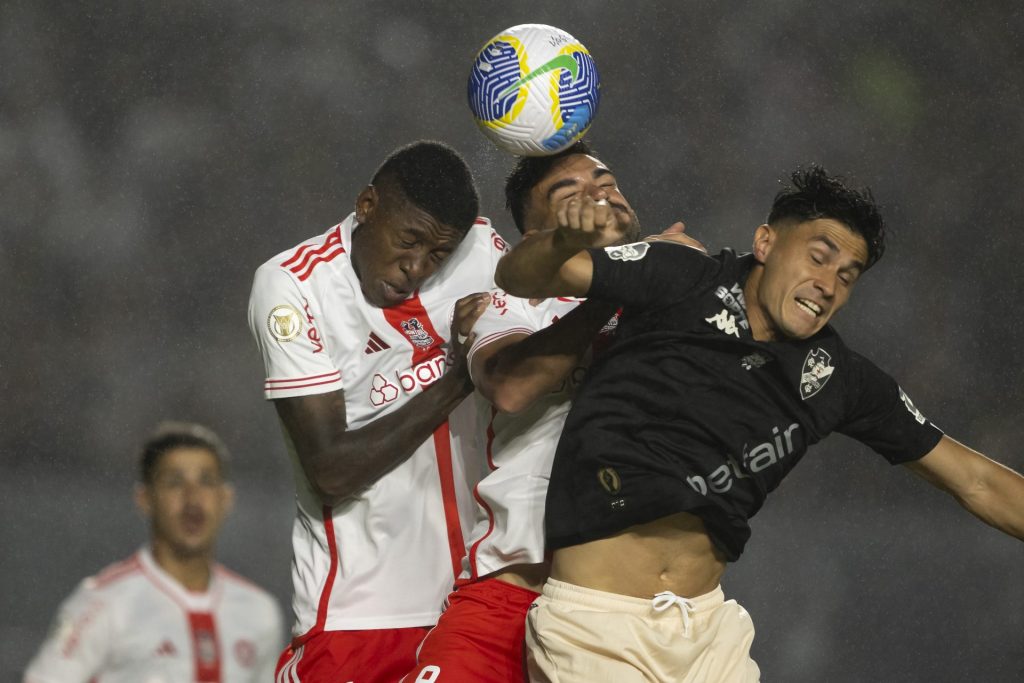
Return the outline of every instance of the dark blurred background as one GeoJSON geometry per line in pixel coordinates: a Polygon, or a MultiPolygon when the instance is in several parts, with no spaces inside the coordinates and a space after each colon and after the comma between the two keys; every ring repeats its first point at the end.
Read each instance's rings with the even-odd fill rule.
{"type": "MultiPolygon", "coordinates": [[[[596,58],[602,79],[602,105],[589,139],[613,169],[649,231],[681,218],[713,250],[730,244],[745,249],[788,170],[813,161],[873,187],[893,230],[888,255],[861,283],[836,325],[850,344],[896,376],[924,413],[951,435],[1018,469],[1024,469],[1022,294],[1024,151],[1024,14],[1019,2],[677,2],[480,3],[420,2],[69,2],[9,0],[0,4],[0,286],[5,321],[0,336],[11,353],[0,358],[0,577],[0,680],[17,681],[60,602],[81,578],[132,552],[147,535],[131,501],[138,444],[163,417],[202,421],[220,432],[234,451],[239,503],[219,546],[222,561],[272,590],[288,608],[292,476],[272,408],[262,400],[262,364],[245,322],[252,272],[262,261],[341,220],[385,154],[416,138],[442,138],[464,153],[477,175],[485,212],[512,238],[500,191],[510,160],[476,131],[465,101],[466,78],[477,49],[502,28],[525,22],[553,23],[578,37],[596,58]]],[[[946,497],[852,441],[836,435],[810,453],[753,521],[754,536],[742,561],[725,575],[725,590],[748,608],[758,630],[753,649],[766,681],[1024,681],[1024,545],[976,522],[946,497]]]]}

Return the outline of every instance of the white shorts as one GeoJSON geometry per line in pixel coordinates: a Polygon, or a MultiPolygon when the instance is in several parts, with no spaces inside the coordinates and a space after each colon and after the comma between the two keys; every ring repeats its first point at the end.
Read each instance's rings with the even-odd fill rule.
{"type": "Polygon", "coordinates": [[[652,681],[678,683],[753,683],[760,680],[760,671],[749,655],[755,630],[748,613],[733,600],[725,601],[721,587],[701,596],[685,600],[667,592],[648,600],[588,589],[549,578],[541,595],[528,611],[526,635],[530,681],[538,683],[648,683],[652,681]]]}

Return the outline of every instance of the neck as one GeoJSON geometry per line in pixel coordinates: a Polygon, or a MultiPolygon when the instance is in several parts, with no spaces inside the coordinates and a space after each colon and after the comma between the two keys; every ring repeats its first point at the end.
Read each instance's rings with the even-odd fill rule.
{"type": "Polygon", "coordinates": [[[751,269],[743,288],[747,318],[753,338],[758,341],[775,341],[777,336],[774,330],[768,323],[767,317],[759,304],[759,287],[763,272],[763,265],[755,264],[751,269]]]}
{"type": "Polygon", "coordinates": [[[204,592],[209,588],[211,573],[212,558],[210,552],[205,552],[187,556],[183,556],[165,543],[154,539],[152,546],[152,554],[157,565],[189,591],[204,592]]]}

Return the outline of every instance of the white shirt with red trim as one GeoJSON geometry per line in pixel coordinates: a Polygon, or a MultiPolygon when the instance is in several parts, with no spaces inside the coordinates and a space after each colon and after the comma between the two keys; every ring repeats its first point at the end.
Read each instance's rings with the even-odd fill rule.
{"type": "MultiPolygon", "coordinates": [[[[266,366],[265,396],[275,399],[343,390],[349,429],[357,429],[401,407],[444,373],[451,315],[457,298],[492,288],[495,264],[508,247],[486,219],[479,219],[439,271],[401,305],[382,309],[365,302],[348,250],[355,221],[353,215],[324,234],[272,258],[257,270],[249,306],[250,324],[266,366]]],[[[481,474],[481,455],[473,433],[475,406],[468,399],[404,462],[368,488],[333,508],[324,506],[307,481],[296,456],[292,453],[297,489],[297,515],[293,529],[294,643],[300,643],[322,630],[360,630],[431,625],[437,621],[442,603],[457,576],[465,549],[464,534],[472,519],[471,488],[481,474]]]]}
{"type": "Polygon", "coordinates": [[[189,592],[157,565],[148,549],[144,548],[128,559],[113,565],[97,575],[83,580],[61,607],[48,637],[26,670],[24,683],[241,683],[272,681],[284,634],[281,612],[275,599],[265,591],[220,566],[215,564],[207,592],[189,592]]]}
{"type": "MultiPolygon", "coordinates": [[[[460,580],[474,580],[513,565],[538,563],[544,560],[544,508],[553,457],[572,398],[583,377],[591,355],[589,351],[557,389],[535,401],[528,409],[516,414],[499,412],[477,392],[474,396],[479,405],[480,431],[485,435],[488,472],[473,490],[476,504],[475,524],[467,542],[468,551],[460,580]]],[[[492,302],[473,327],[477,337],[468,354],[470,362],[481,349],[509,335],[534,333],[552,324],[579,305],[580,299],[562,297],[543,300],[534,305],[528,300],[508,295],[500,289],[491,292],[492,302]]],[[[607,337],[613,333],[617,321],[614,317],[600,332],[600,337],[607,337]]]]}

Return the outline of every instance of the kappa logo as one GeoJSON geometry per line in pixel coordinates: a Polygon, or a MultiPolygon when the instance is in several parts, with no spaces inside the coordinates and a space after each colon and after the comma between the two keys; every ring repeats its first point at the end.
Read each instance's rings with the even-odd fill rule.
{"type": "Polygon", "coordinates": [[[290,305],[285,304],[274,307],[267,318],[267,326],[270,333],[280,342],[289,342],[299,335],[302,329],[303,321],[302,317],[298,310],[290,305]]]}
{"type": "Polygon", "coordinates": [[[414,345],[421,348],[428,348],[435,343],[434,339],[424,328],[420,321],[416,318],[412,318],[401,322],[401,327],[403,331],[414,345]]]}
{"type": "Polygon", "coordinates": [[[378,373],[374,375],[371,385],[370,398],[371,404],[378,408],[397,399],[399,392],[398,388],[392,384],[382,375],[378,373]]]}
{"type": "Polygon", "coordinates": [[[825,386],[835,369],[831,363],[831,356],[823,349],[819,347],[808,354],[803,364],[800,387],[800,397],[805,400],[815,395],[825,386]]]}
{"type": "Polygon", "coordinates": [[[643,259],[650,248],[650,244],[645,242],[640,242],[618,246],[604,247],[609,259],[623,261],[634,261],[643,259]]]}
{"type": "Polygon", "coordinates": [[[907,394],[903,391],[901,387],[898,387],[900,397],[908,411],[913,415],[916,421],[920,424],[924,424],[927,419],[919,409],[917,409],[907,394]]]}
{"type": "Polygon", "coordinates": [[[710,324],[715,325],[717,329],[727,334],[732,335],[739,339],[740,336],[735,317],[727,309],[723,309],[721,312],[714,316],[704,319],[710,324]]]}

